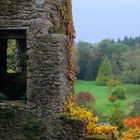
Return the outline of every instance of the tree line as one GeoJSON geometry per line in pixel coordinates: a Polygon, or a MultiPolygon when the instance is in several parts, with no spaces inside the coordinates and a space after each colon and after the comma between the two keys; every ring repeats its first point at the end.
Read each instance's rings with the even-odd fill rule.
{"type": "Polygon", "coordinates": [[[126,83],[140,83],[140,36],[134,38],[125,36],[123,40],[119,39],[117,41],[106,39],[103,40],[96,44],[89,44],[91,43],[81,41],[75,44],[76,51],[77,69],[77,77],[78,79],[87,80],[95,80],[98,74],[98,72],[104,57],[107,57],[112,68],[112,74],[116,76],[121,80],[126,83]]]}

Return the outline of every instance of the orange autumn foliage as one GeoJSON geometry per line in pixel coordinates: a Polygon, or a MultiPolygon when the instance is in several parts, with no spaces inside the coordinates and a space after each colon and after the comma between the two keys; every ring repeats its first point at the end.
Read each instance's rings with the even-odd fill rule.
{"type": "Polygon", "coordinates": [[[129,118],[124,119],[124,125],[127,130],[123,133],[123,138],[122,136],[121,140],[139,140],[140,138],[140,116],[136,118],[127,117],[129,118]]]}
{"type": "Polygon", "coordinates": [[[137,127],[140,128],[140,116],[136,118],[127,117],[129,118],[124,119],[124,124],[126,128],[133,128],[137,127]]]}

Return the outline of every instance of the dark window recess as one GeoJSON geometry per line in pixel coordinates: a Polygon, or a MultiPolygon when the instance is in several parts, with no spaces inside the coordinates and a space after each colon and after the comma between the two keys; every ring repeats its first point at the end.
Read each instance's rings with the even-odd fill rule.
{"type": "Polygon", "coordinates": [[[26,95],[26,57],[26,30],[0,30],[0,93],[2,93],[6,95],[10,100],[18,100],[25,97],[26,95]]]}

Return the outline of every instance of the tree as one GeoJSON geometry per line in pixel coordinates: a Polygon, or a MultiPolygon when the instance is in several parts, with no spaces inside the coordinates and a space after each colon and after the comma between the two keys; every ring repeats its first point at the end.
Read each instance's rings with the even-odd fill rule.
{"type": "Polygon", "coordinates": [[[129,37],[125,36],[122,42],[123,43],[129,46],[130,47],[134,46],[135,41],[136,40],[131,37],[132,36],[129,37]]]}
{"type": "Polygon", "coordinates": [[[127,45],[120,43],[116,43],[112,44],[111,48],[112,48],[110,61],[112,66],[112,71],[114,75],[116,75],[120,77],[120,75],[122,71],[123,66],[122,65],[122,61],[123,61],[122,57],[124,53],[128,51],[129,47],[127,45]]]}
{"type": "Polygon", "coordinates": [[[140,52],[140,48],[132,48],[130,49],[126,52],[124,53],[122,57],[123,61],[122,62],[123,70],[121,74],[121,77],[124,82],[131,83],[136,83],[134,84],[140,83],[140,58],[139,60],[140,52]]]}
{"type": "Polygon", "coordinates": [[[112,67],[110,62],[107,56],[104,56],[100,67],[99,70],[96,80],[96,84],[99,85],[107,85],[108,80],[112,77],[112,67]]]}
{"type": "Polygon", "coordinates": [[[106,39],[104,40],[103,40],[97,44],[97,48],[99,53],[101,57],[106,55],[106,56],[110,58],[111,56],[112,46],[113,42],[110,40],[106,39]]]}
{"type": "Polygon", "coordinates": [[[93,80],[93,67],[92,62],[93,61],[89,60],[87,66],[85,75],[84,79],[86,80],[90,80],[88,81],[93,80]]]}
{"type": "Polygon", "coordinates": [[[125,82],[140,83],[140,58],[139,60],[140,52],[140,36],[134,38],[125,36],[123,40],[119,39],[117,41],[106,39],[105,39],[100,42],[96,44],[91,44],[86,42],[82,42],[82,41],[76,44],[77,58],[77,69],[78,67],[77,73],[77,77],[78,79],[87,80],[95,80],[97,77],[100,65],[101,65],[102,60],[102,56],[107,56],[111,64],[112,68],[112,73],[125,82]]]}
{"type": "Polygon", "coordinates": [[[86,71],[89,58],[89,54],[92,47],[92,44],[91,44],[84,42],[79,42],[77,45],[77,51],[79,56],[78,57],[77,63],[78,67],[77,78],[80,79],[84,79],[86,71]]]}

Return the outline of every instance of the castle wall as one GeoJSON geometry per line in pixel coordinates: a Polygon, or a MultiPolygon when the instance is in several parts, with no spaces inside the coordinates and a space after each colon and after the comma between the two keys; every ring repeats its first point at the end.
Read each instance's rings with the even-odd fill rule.
{"type": "Polygon", "coordinates": [[[71,15],[70,11],[70,0],[0,0],[0,29],[5,29],[26,30],[26,39],[28,60],[27,63],[27,102],[26,109],[28,114],[31,114],[39,118],[41,118],[46,126],[44,138],[42,139],[50,140],[54,140],[63,139],[67,132],[64,132],[64,126],[62,126],[62,121],[60,117],[64,111],[64,107],[66,103],[66,98],[70,91],[69,78],[69,46],[68,42],[69,38],[69,34],[66,29],[68,24],[65,18],[69,19],[68,15],[71,15]],[[63,7],[64,9],[65,15],[63,15],[63,7]],[[64,23],[61,22],[65,19],[64,23]]]}
{"type": "Polygon", "coordinates": [[[25,110],[24,106],[23,108],[21,107],[12,106],[7,104],[1,103],[0,106],[0,140],[23,140],[24,137],[22,129],[23,123],[26,116],[25,110]]]}
{"type": "MultiPolygon", "coordinates": [[[[48,135],[48,131],[46,126],[48,126],[47,121],[45,124],[40,118],[41,123],[39,122],[39,124],[37,119],[37,118],[32,117],[34,116],[27,115],[24,103],[20,102],[18,103],[23,105],[14,105],[11,103],[7,102],[5,103],[0,103],[0,140],[56,140],[54,139],[63,140],[84,140],[83,137],[85,134],[85,122],[81,120],[65,120],[61,118],[61,123],[58,127],[62,129],[61,134],[59,134],[59,137],[55,138],[50,138],[45,135],[48,135]],[[43,125],[43,130],[42,128],[40,132],[40,127],[41,129],[43,125]],[[35,133],[37,133],[38,131],[39,135],[35,133]],[[46,132],[47,130],[47,134],[46,132]]],[[[57,133],[59,132],[57,131],[56,131],[57,133]]]]}

